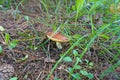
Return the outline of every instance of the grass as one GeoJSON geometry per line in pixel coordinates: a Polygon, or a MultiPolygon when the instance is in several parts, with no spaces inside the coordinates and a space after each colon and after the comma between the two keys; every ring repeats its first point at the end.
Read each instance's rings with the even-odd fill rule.
{"type": "MultiPolygon", "coordinates": [[[[53,72],[57,67],[60,62],[62,62],[62,60],[65,56],[69,56],[71,54],[70,51],[72,51],[76,45],[77,46],[82,46],[81,42],[87,41],[86,42],[87,45],[83,44],[84,48],[82,48],[82,51],[79,56],[81,60],[82,58],[83,60],[83,57],[88,51],[92,46],[96,41],[96,43],[97,44],[102,44],[98,47],[101,47],[103,51],[101,51],[98,53],[96,54],[100,54],[104,57],[106,56],[102,55],[103,54],[109,53],[109,55],[114,56],[115,56],[112,61],[107,61],[111,63],[110,64],[114,65],[113,60],[114,61],[119,61],[119,57],[118,59],[120,52],[119,54],[118,48],[120,47],[119,44],[119,40],[120,38],[114,39],[114,36],[115,37],[120,36],[119,33],[118,35],[120,29],[119,28],[120,25],[117,24],[120,22],[114,23],[115,22],[119,20],[117,17],[119,16],[116,14],[115,13],[112,17],[111,15],[111,19],[107,19],[107,22],[103,23],[102,26],[96,25],[93,21],[93,15],[95,15],[97,13],[101,13],[107,15],[102,17],[105,17],[101,19],[103,20],[103,21],[108,17],[106,16],[111,14],[111,12],[104,12],[107,11],[109,11],[109,7],[107,7],[114,3],[113,1],[110,1],[108,5],[103,5],[108,2],[101,0],[103,1],[98,1],[90,0],[92,1],[87,1],[86,4],[93,3],[93,5],[92,5],[90,10],[85,12],[82,9],[85,9],[85,1],[87,0],[83,1],[85,0],[76,0],[75,6],[72,6],[77,9],[75,9],[76,13],[74,17],[76,18],[74,19],[76,20],[73,19],[67,22],[66,25],[66,26],[70,26],[68,27],[64,27],[65,29],[68,30],[70,30],[70,29],[66,29],[66,28],[68,28],[72,27],[73,30],[76,30],[75,28],[78,27],[80,28],[78,29],[77,30],[83,29],[83,27],[78,25],[77,26],[79,17],[85,14],[88,14],[90,21],[90,23],[91,29],[89,29],[91,33],[87,33],[89,34],[86,41],[86,38],[78,38],[78,40],[73,42],[72,43],[70,48],[64,53],[63,54],[61,57],[54,66],[51,71],[46,80],[49,80],[49,78],[52,74],[53,72]],[[110,51],[114,49],[117,50],[118,53],[116,55],[113,50],[112,52],[110,51]],[[75,22],[76,23],[71,25],[67,24],[70,22],[74,22],[74,20],[75,22]],[[97,43],[96,40],[100,38],[98,37],[102,37],[102,40],[97,41],[97,43]],[[117,48],[110,47],[111,46],[113,45],[117,48]],[[111,43],[106,45],[106,42],[111,43]],[[111,42],[111,39],[112,37],[113,39],[112,40],[113,42],[111,42]],[[110,27],[113,26],[116,25],[116,27],[110,27]],[[101,10],[103,9],[107,9],[104,11],[105,10],[101,10]],[[99,10],[99,11],[97,10],[98,8],[99,10]],[[117,45],[115,46],[114,44],[115,44],[117,45]],[[113,16],[118,16],[116,17],[113,16]],[[83,13],[81,12],[83,11],[83,13]],[[101,9],[100,8],[101,6],[101,9]],[[115,19],[112,19],[113,18],[115,19]],[[111,35],[113,36],[110,36],[111,35]],[[109,48],[108,46],[109,45],[109,48]]],[[[57,8],[57,12],[59,12],[59,10],[58,10],[60,6],[58,5],[57,8]]],[[[85,25],[82,23],[80,23],[80,25],[85,25]]],[[[78,64],[78,62],[73,63],[76,64],[78,64]]],[[[82,34],[76,33],[77,34],[81,35],[82,34]]],[[[110,70],[111,70],[111,68],[107,69],[110,70]]],[[[66,32],[65,30],[65,32],[68,34],[67,31],[66,32]]],[[[106,75],[108,74],[104,74],[104,76],[106,75]]],[[[66,3],[68,2],[66,1],[65,1],[66,3]]],[[[72,12],[72,11],[73,10],[69,11],[72,12]]],[[[85,36],[83,35],[82,35],[83,37],[85,36]]],[[[80,50],[81,47],[79,47],[80,50]]],[[[67,6],[69,5],[68,3],[67,6]]],[[[59,2],[57,3],[59,4],[59,2]]],[[[64,8],[63,6],[62,8],[64,8]]],[[[86,22],[85,24],[87,24],[86,22]]],[[[71,39],[73,39],[72,37],[71,39]]],[[[101,75],[103,75],[102,73],[101,75]]],[[[64,2],[63,3],[64,5],[64,2]]],[[[66,9],[66,6],[65,7],[66,9]]],[[[66,13],[67,15],[67,12],[66,13]]],[[[68,31],[69,32],[71,31],[68,31]]]]}
{"type": "MultiPolygon", "coordinates": [[[[57,31],[60,31],[61,32],[70,38],[70,46],[66,52],[61,53],[60,58],[55,64],[51,70],[49,74],[46,79],[46,80],[50,80],[49,79],[54,72],[55,68],[56,70],[59,64],[62,64],[63,60],[66,56],[70,57],[71,61],[74,65],[70,68],[72,68],[72,72],[68,71],[69,77],[69,79],[73,79],[73,80],[77,79],[78,74],[79,75],[79,79],[89,79],[94,78],[90,76],[93,75],[92,72],[88,72],[91,70],[89,69],[83,68],[84,66],[82,62],[81,64],[79,60],[80,60],[84,62],[84,57],[85,55],[89,55],[96,54],[98,57],[101,56],[105,59],[105,61],[112,65],[106,70],[99,74],[99,78],[102,79],[107,75],[115,70],[115,68],[119,67],[120,63],[119,57],[120,55],[120,16],[120,12],[112,13],[110,10],[111,3],[116,5],[114,9],[118,8],[116,7],[120,7],[120,5],[118,6],[119,0],[107,0],[109,1],[101,0],[100,1],[94,0],[50,0],[52,1],[44,0],[39,0],[39,3],[38,3],[41,7],[41,11],[42,16],[45,16],[45,18],[41,19],[40,22],[49,27],[53,29],[53,31],[59,32],[57,31]],[[75,70],[76,65],[77,65],[81,66],[83,71],[77,72],[77,70],[75,70]],[[73,55],[73,51],[76,50],[75,46],[76,48],[77,46],[77,50],[81,50],[77,53],[79,55],[75,56],[73,55]],[[101,24],[97,24],[98,21],[102,21],[102,23],[101,24]],[[95,53],[90,50],[93,49],[94,49],[95,53]],[[85,18],[83,21],[83,16],[85,16],[85,18]],[[102,17],[98,16],[102,14],[102,17]],[[92,53],[93,54],[88,54],[88,53],[92,53]],[[112,57],[112,60],[109,59],[112,57]],[[97,14],[99,15],[97,16],[96,16],[97,14]],[[78,61],[76,60],[77,58],[78,60],[78,61]],[[97,19],[95,18],[98,17],[97,19]],[[93,46],[96,45],[98,46],[93,46]]],[[[48,41],[47,39],[45,42],[40,44],[40,47],[41,45],[44,52],[45,52],[47,57],[49,57],[48,53],[44,46],[45,46],[48,41]]],[[[16,10],[18,10],[18,8],[22,3],[22,2],[26,0],[21,0],[17,6],[16,5],[16,10]]],[[[38,37],[38,34],[33,25],[32,28],[34,31],[37,37],[38,37]]],[[[96,65],[98,65],[97,64],[93,64],[96,65]]],[[[29,19],[28,22],[29,24],[29,19]]],[[[100,64],[99,62],[97,63],[100,64]]]]}
{"type": "Polygon", "coordinates": [[[75,43],[64,53],[63,54],[61,57],[54,66],[51,70],[51,71],[47,78],[45,79],[49,80],[49,78],[52,74],[54,70],[55,70],[58,65],[66,55],[70,54],[70,52],[73,48],[79,44],[82,39],[86,37],[86,35],[82,37],[77,40],[76,43],[75,43]]]}

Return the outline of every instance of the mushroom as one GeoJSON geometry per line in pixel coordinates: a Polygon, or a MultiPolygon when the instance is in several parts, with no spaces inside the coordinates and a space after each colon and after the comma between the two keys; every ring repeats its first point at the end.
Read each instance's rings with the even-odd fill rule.
{"type": "Polygon", "coordinates": [[[63,35],[59,32],[55,33],[56,32],[48,32],[47,35],[47,37],[51,40],[56,42],[56,47],[57,45],[58,49],[62,49],[62,47],[61,43],[64,42],[68,42],[70,40],[68,38],[63,35]]]}

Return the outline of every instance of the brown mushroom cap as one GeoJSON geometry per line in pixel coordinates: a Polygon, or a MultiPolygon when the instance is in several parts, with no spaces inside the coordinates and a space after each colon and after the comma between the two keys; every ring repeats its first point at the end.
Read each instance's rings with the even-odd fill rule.
{"type": "Polygon", "coordinates": [[[52,32],[48,32],[47,35],[48,38],[54,41],[59,42],[68,42],[70,40],[59,32],[57,33],[52,32]]]}

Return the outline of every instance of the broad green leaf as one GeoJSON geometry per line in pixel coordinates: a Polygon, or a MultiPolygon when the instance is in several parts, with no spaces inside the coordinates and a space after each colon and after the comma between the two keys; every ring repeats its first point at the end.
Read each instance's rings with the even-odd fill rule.
{"type": "Polygon", "coordinates": [[[12,49],[16,47],[18,43],[18,41],[16,40],[14,40],[10,42],[8,46],[10,50],[11,49],[12,49]]]}
{"type": "Polygon", "coordinates": [[[24,16],[24,18],[28,21],[29,21],[29,17],[28,16],[24,16]]]}
{"type": "Polygon", "coordinates": [[[76,65],[75,64],[74,69],[81,69],[81,66],[80,65],[76,65]]]}
{"type": "Polygon", "coordinates": [[[0,31],[3,31],[1,32],[5,31],[4,27],[2,26],[0,26],[0,31]]]}
{"type": "Polygon", "coordinates": [[[94,64],[91,62],[89,62],[89,66],[93,66],[94,64]]]}
{"type": "Polygon", "coordinates": [[[5,43],[8,44],[10,40],[10,36],[7,32],[5,35],[5,43]]]}
{"type": "Polygon", "coordinates": [[[73,53],[75,57],[78,56],[78,51],[77,50],[73,50],[73,53]]]}
{"type": "Polygon", "coordinates": [[[93,74],[89,73],[87,74],[89,75],[85,75],[90,79],[94,78],[93,74]]]}
{"type": "Polygon", "coordinates": [[[8,80],[18,80],[18,77],[13,77],[8,80]]]}
{"type": "Polygon", "coordinates": [[[55,76],[54,80],[62,80],[60,79],[56,77],[55,76]]]}
{"type": "Polygon", "coordinates": [[[25,76],[24,74],[24,79],[26,80],[28,77],[27,73],[25,76]]]}
{"type": "Polygon", "coordinates": [[[85,76],[89,78],[90,79],[92,79],[94,77],[93,74],[86,72],[88,71],[82,70],[81,69],[80,73],[85,76]]]}
{"type": "Polygon", "coordinates": [[[68,70],[71,74],[73,72],[73,68],[69,67],[68,70]]]}
{"type": "Polygon", "coordinates": [[[88,76],[88,72],[84,70],[80,70],[80,72],[81,74],[86,76],[87,74],[88,76]]]}
{"type": "Polygon", "coordinates": [[[0,53],[4,52],[3,51],[1,44],[0,47],[0,53]]]}
{"type": "Polygon", "coordinates": [[[72,58],[68,56],[66,57],[65,58],[64,56],[63,61],[68,62],[72,62],[72,58]]]}
{"type": "Polygon", "coordinates": [[[72,77],[78,80],[81,80],[80,74],[78,73],[74,74],[72,74],[72,77]]]}

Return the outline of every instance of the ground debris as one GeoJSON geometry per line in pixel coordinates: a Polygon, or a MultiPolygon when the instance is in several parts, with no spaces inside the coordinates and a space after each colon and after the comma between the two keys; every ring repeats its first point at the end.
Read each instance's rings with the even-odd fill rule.
{"type": "Polygon", "coordinates": [[[7,80],[12,76],[14,75],[14,67],[12,65],[8,64],[4,64],[0,66],[0,80],[7,80]]]}

